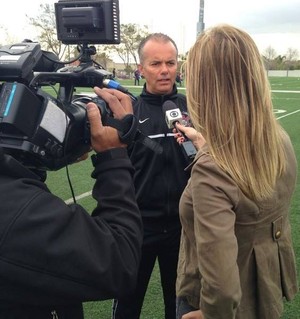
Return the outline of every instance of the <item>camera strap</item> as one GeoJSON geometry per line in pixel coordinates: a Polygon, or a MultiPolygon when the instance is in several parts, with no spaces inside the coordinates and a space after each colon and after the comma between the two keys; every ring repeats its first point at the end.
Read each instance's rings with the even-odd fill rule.
{"type": "Polygon", "coordinates": [[[119,137],[121,142],[128,145],[134,140],[136,133],[138,124],[137,119],[133,114],[128,114],[120,120],[112,117],[107,117],[105,121],[105,125],[107,125],[117,129],[119,137]]]}
{"type": "Polygon", "coordinates": [[[105,125],[108,125],[117,129],[120,140],[123,143],[129,145],[133,142],[139,142],[149,148],[157,154],[161,154],[163,150],[161,145],[154,141],[150,138],[144,135],[138,128],[138,122],[136,116],[132,114],[128,114],[120,120],[116,119],[112,117],[107,117],[105,121],[105,125]]]}

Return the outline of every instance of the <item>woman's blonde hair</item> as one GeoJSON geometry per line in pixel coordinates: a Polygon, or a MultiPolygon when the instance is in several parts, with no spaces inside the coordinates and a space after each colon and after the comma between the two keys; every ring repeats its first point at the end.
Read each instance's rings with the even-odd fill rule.
{"type": "Polygon", "coordinates": [[[188,107],[194,127],[202,133],[208,144],[212,157],[221,168],[230,174],[244,193],[251,198],[259,201],[268,198],[272,195],[277,177],[285,170],[285,155],[282,138],[283,131],[274,115],[269,83],[261,57],[257,47],[253,40],[246,32],[229,25],[219,25],[208,30],[201,34],[189,52],[186,67],[186,82],[188,107]]]}

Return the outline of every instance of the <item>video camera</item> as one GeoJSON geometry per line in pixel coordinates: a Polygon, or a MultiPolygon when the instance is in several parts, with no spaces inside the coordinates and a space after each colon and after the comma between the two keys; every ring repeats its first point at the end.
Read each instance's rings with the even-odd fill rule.
{"type": "Polygon", "coordinates": [[[79,157],[90,150],[90,140],[88,123],[86,113],[86,104],[90,101],[94,101],[100,109],[104,125],[107,118],[112,116],[107,104],[100,98],[74,95],[75,87],[103,87],[103,80],[110,77],[111,73],[94,63],[90,56],[96,53],[95,47],[89,47],[89,44],[120,44],[119,0],[59,0],[55,5],[55,12],[57,32],[57,38],[65,44],[75,44],[80,48],[79,64],[75,66],[65,66],[53,53],[42,51],[39,43],[27,41],[12,45],[7,45],[0,48],[0,113],[0,146],[6,152],[28,167],[41,170],[57,170],[76,161],[79,157]],[[46,92],[42,87],[58,85],[57,96],[54,97],[46,92]]]}

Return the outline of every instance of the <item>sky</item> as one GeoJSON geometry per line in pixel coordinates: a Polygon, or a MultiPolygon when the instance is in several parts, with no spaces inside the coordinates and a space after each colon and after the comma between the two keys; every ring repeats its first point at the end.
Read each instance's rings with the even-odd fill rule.
{"type": "MultiPolygon", "coordinates": [[[[270,46],[275,50],[277,55],[284,55],[289,48],[298,49],[300,59],[300,0],[252,0],[248,1],[236,0],[205,0],[204,13],[205,28],[221,23],[228,23],[244,29],[251,35],[262,53],[270,46]]],[[[119,0],[120,12],[120,22],[124,24],[131,23],[148,26],[150,32],[163,32],[172,37],[176,42],[180,53],[185,53],[193,44],[196,38],[197,25],[199,13],[200,0],[186,0],[182,1],[168,0],[119,0]]],[[[36,41],[36,35],[28,23],[26,16],[38,17],[41,3],[54,4],[58,0],[33,0],[25,1],[9,0],[0,12],[0,43],[7,44],[4,42],[13,40],[15,44],[26,38],[36,41]]]]}

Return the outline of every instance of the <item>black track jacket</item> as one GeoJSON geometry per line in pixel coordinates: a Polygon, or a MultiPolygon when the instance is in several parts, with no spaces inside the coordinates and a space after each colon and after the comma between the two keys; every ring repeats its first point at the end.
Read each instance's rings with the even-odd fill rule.
{"type": "Polygon", "coordinates": [[[131,160],[135,168],[134,180],[136,191],[138,204],[143,218],[145,228],[150,227],[161,227],[161,221],[173,222],[179,225],[178,201],[190,175],[184,169],[188,164],[184,156],[180,145],[176,142],[172,129],[168,128],[162,106],[165,101],[170,100],[174,102],[179,108],[183,114],[187,115],[186,103],[186,99],[185,95],[177,93],[177,89],[174,84],[173,92],[168,95],[154,95],[147,92],[145,86],[141,94],[138,98],[134,105],[134,112],[139,122],[138,128],[145,136],[149,137],[161,145],[163,149],[162,155],[155,152],[141,143],[141,141],[137,141],[132,145],[128,149],[131,160]]]}
{"type": "Polygon", "coordinates": [[[82,318],[82,301],[110,299],[124,295],[134,288],[139,261],[142,238],[142,224],[139,210],[136,203],[132,180],[133,168],[125,149],[115,149],[99,154],[113,154],[112,158],[105,156],[99,160],[92,175],[96,180],[93,190],[93,196],[98,203],[91,217],[85,209],[78,204],[66,205],[63,200],[53,195],[39,178],[16,161],[7,166],[4,160],[0,158],[0,314],[0,319],[53,319],[75,319],[82,318]]]}

